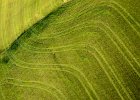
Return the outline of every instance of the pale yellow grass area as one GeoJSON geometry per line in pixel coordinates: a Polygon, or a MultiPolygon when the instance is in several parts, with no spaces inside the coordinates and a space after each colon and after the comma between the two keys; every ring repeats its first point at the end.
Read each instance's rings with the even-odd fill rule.
{"type": "Polygon", "coordinates": [[[59,6],[63,4],[63,3],[67,1],[68,0],[0,0],[0,50],[2,50],[8,47],[21,33],[32,25],[36,22],[41,19],[59,6]]]}

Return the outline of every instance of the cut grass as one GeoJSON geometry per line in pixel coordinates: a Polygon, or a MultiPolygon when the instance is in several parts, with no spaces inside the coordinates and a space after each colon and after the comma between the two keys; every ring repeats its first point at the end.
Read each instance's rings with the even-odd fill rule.
{"type": "Polygon", "coordinates": [[[53,10],[60,6],[61,5],[67,1],[59,0],[10,0],[12,1],[6,0],[0,0],[0,50],[2,50],[8,47],[23,31],[27,29],[31,26],[36,22],[38,21],[48,14],[53,10]]]}
{"type": "MultiPolygon", "coordinates": [[[[106,0],[102,1],[98,0],[74,0],[65,4],[57,9],[36,23],[31,27],[25,31],[12,43],[10,47],[5,50],[1,56],[0,64],[1,66],[0,72],[1,88],[1,93],[0,98],[7,100],[56,100],[54,99],[63,100],[131,100],[140,100],[140,83],[140,42],[140,38],[139,36],[140,32],[139,21],[136,19],[138,15],[132,15],[127,8],[129,8],[121,5],[126,5],[133,6],[125,0],[116,0],[116,2],[106,0]]],[[[132,2],[137,2],[137,0],[133,0],[132,2]]],[[[132,8],[137,10],[137,7],[132,8]]]]}

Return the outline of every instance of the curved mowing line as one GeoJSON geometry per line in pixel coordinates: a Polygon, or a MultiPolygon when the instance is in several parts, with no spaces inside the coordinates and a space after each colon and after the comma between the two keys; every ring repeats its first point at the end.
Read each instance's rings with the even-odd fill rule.
{"type": "MultiPolygon", "coordinates": [[[[133,55],[125,45],[121,39],[119,39],[121,38],[117,36],[111,28],[110,30],[110,27],[106,25],[105,24],[105,23],[98,21],[97,21],[93,23],[97,25],[100,24],[101,24],[105,27],[110,31],[111,31],[111,32],[122,45],[124,48],[128,53],[131,57],[132,59],[133,57],[133,59],[140,68],[140,64],[139,63],[133,55]]],[[[140,75],[138,71],[134,68],[133,63],[132,65],[130,60],[129,62],[129,60],[125,55],[118,45],[117,46],[117,42],[116,44],[115,41],[112,39],[110,39],[114,41],[114,45],[115,44],[120,52],[124,54],[122,55],[124,55],[126,59],[129,63],[133,69],[137,74],[140,78],[140,75]]],[[[107,35],[111,38],[112,38],[108,33],[107,35]]],[[[76,26],[78,26],[83,25],[83,23],[79,25],[76,26]]],[[[86,23],[85,21],[84,25],[85,23],[86,23]]],[[[89,22],[89,24],[90,24],[90,23],[89,22]]],[[[100,29],[100,26],[99,27],[100,29]]],[[[36,47],[35,46],[35,48],[36,48],[36,47]]],[[[41,50],[41,49],[40,48],[40,50],[41,50]]]]}
{"type": "MultiPolygon", "coordinates": [[[[133,66],[126,56],[124,54],[120,49],[119,47],[117,47],[120,52],[123,54],[126,59],[133,68],[133,66]]],[[[53,52],[42,52],[42,53],[53,53],[53,52]]],[[[75,50],[81,50],[81,49],[75,49],[75,50]]],[[[137,74],[139,75],[138,73],[140,72],[137,72],[137,69],[136,72],[137,72],[137,74]]],[[[117,46],[117,44],[116,43],[114,43],[117,46]]],[[[71,51],[71,50],[67,50],[67,51],[71,51]]],[[[111,39],[113,42],[114,40],[111,39]]],[[[61,52],[64,52],[64,51],[61,51],[61,52]]],[[[57,53],[58,51],[56,51],[57,53]]],[[[86,44],[85,44],[86,45],[86,44]]],[[[83,50],[83,49],[82,50],[83,50]]],[[[54,52],[55,52],[55,51],[54,52]]],[[[60,52],[60,51],[59,52],[60,52]]],[[[37,52],[36,53],[37,53],[37,52]]]]}
{"type": "Polygon", "coordinates": [[[131,17],[132,19],[132,16],[131,17]]]}
{"type": "Polygon", "coordinates": [[[13,83],[7,82],[3,84],[3,85],[7,83],[8,84],[10,84],[21,87],[31,88],[43,90],[47,92],[59,100],[63,100],[61,99],[56,95],[52,93],[46,89],[35,86],[29,85],[22,85],[13,83]]]}
{"type": "MultiPolygon", "coordinates": [[[[114,6],[109,4],[113,4],[122,9],[124,12],[125,13],[127,14],[126,15],[128,15],[128,17],[136,23],[136,25],[140,27],[140,24],[139,26],[138,22],[136,22],[132,16],[127,12],[125,11],[127,10],[123,10],[125,9],[121,7],[122,6],[118,4],[113,2],[104,2],[100,3],[97,7],[97,8],[103,5],[108,6],[112,8],[120,14],[124,19],[132,28],[133,30],[134,28],[134,30],[140,38],[140,35],[138,31],[137,30],[133,25],[128,19],[126,16],[125,18],[125,14],[124,15],[123,12],[122,12],[117,8],[114,6]]],[[[74,18],[69,19],[62,22],[65,22],[70,21],[72,19],[74,18]]],[[[58,23],[54,23],[55,25],[58,23]]],[[[93,7],[96,8],[96,7],[97,6],[93,7]]],[[[60,23],[62,24],[61,21],[60,23]]],[[[73,17],[73,16],[72,15],[72,17],[73,17]]]]}
{"type": "Polygon", "coordinates": [[[27,64],[28,65],[26,66],[31,65],[35,66],[34,65],[36,66],[37,64],[32,63],[28,63],[20,60],[19,59],[13,60],[15,59],[11,59],[14,64],[15,62],[15,65],[21,68],[32,69],[48,69],[52,70],[64,71],[69,73],[75,77],[77,78],[75,79],[78,79],[82,85],[89,96],[91,100],[93,100],[93,98],[89,92],[88,88],[92,90],[93,94],[96,96],[97,100],[100,100],[98,95],[94,89],[91,84],[83,73],[77,69],[76,68],[75,66],[66,64],[38,64],[39,67],[40,66],[62,66],[61,69],[59,67],[53,68],[48,67],[50,68],[39,68],[35,67],[37,68],[33,67],[28,67],[22,66],[22,64],[25,65],[27,64]],[[78,75],[74,74],[75,71],[78,75]],[[86,82],[85,84],[84,86],[84,82],[86,82]],[[83,78],[84,79],[81,78],[82,76],[83,78]],[[64,68],[65,67],[67,68],[64,68]],[[63,70],[62,69],[63,67],[63,70]]]}
{"type": "MultiPolygon", "coordinates": [[[[140,65],[140,64],[138,64],[138,63],[132,54],[131,53],[131,52],[127,50],[133,59],[135,60],[137,64],[140,65]],[[132,56],[133,56],[133,57],[132,57],[132,56]]],[[[125,45],[123,44],[125,47],[125,49],[127,49],[125,45]]]]}
{"type": "MultiPolygon", "coordinates": [[[[113,75],[121,87],[121,86],[124,92],[124,91],[128,98],[129,98],[129,100],[133,100],[126,89],[125,89],[125,87],[121,84],[121,81],[118,78],[111,66],[100,51],[101,51],[96,48],[93,46],[92,49],[94,49],[99,55],[103,60],[105,63],[111,71],[113,75]]],[[[104,66],[104,64],[102,63],[102,61],[99,62],[102,64],[102,66],[104,66]]],[[[117,87],[114,87],[117,88],[117,87]]],[[[119,91],[119,90],[116,90],[119,91]]],[[[90,46],[91,47],[91,46],[90,46]]],[[[107,71],[106,72],[107,72],[107,71]]],[[[113,81],[113,80],[112,80],[113,81]]],[[[121,94],[121,93],[120,94],[121,94]]],[[[121,96],[122,96],[122,95],[121,96]]]]}
{"type": "Polygon", "coordinates": [[[140,74],[131,62],[121,49],[115,41],[109,36],[109,37],[111,40],[115,45],[120,52],[130,65],[137,75],[140,77],[140,74]]]}
{"type": "MultiPolygon", "coordinates": [[[[54,35],[55,36],[48,36],[35,39],[37,40],[41,40],[49,39],[53,38],[51,39],[57,38],[62,36],[67,35],[73,31],[75,31],[85,28],[95,27],[92,25],[87,25],[86,24],[91,24],[87,22],[79,24],[77,24],[77,25],[73,27],[67,28],[67,30],[62,31],[56,33],[58,34],[54,33],[54,35]],[[65,33],[66,34],[61,34],[61,33],[65,33]],[[84,25],[85,23],[85,26],[82,25],[84,25]],[[71,30],[72,29],[74,30],[71,30]]],[[[30,41],[35,41],[32,39],[30,39],[30,41]]],[[[49,34],[52,35],[53,35],[53,34],[49,34]]],[[[92,21],[91,19],[90,21],[92,21]]]]}
{"type": "MultiPolygon", "coordinates": [[[[133,70],[138,74],[136,75],[140,76],[139,72],[134,68],[133,63],[132,65],[130,60],[129,62],[129,60],[125,55],[118,45],[112,38],[112,37],[108,35],[110,34],[107,34],[111,40],[116,46],[117,48],[122,54],[131,66],[133,68],[131,69],[135,69],[133,70]]],[[[59,51],[61,50],[57,51],[59,50],[54,51],[54,50],[51,52],[44,52],[46,51],[42,52],[36,51],[32,51],[28,48],[29,49],[25,49],[29,51],[29,52],[40,53],[47,53],[60,52],[68,51],[73,50],[81,50],[79,49],[70,49],[59,51]]],[[[84,46],[85,45],[87,44],[80,44],[84,46]]],[[[64,47],[63,45],[62,49],[64,47]]],[[[103,30],[103,29],[102,28],[102,30],[103,30]]],[[[60,48],[60,47],[59,46],[59,48],[60,48]]],[[[48,47],[48,49],[49,49],[49,48],[48,47]]]]}
{"type": "MultiPolygon", "coordinates": [[[[95,24],[98,24],[96,25],[101,24],[104,26],[109,30],[111,31],[111,32],[117,39],[123,46],[128,53],[131,57],[132,59],[133,57],[133,59],[140,68],[140,65],[136,58],[134,56],[131,52],[132,51],[128,51],[130,50],[128,49],[120,38],[120,37],[115,34],[114,31],[108,26],[104,24],[106,23],[96,21],[95,24]]],[[[99,27],[100,29],[100,26],[99,27]]],[[[108,34],[107,33],[107,35],[108,35],[108,34]]],[[[110,37],[111,37],[111,36],[110,35],[110,37]]]]}
{"type": "MultiPolygon", "coordinates": [[[[70,27],[69,27],[63,31],[57,32],[59,34],[54,33],[50,34],[46,37],[45,35],[45,37],[43,36],[44,37],[36,36],[40,38],[39,39],[54,38],[49,36],[50,35],[58,35],[59,38],[59,35],[62,35],[60,33],[66,32],[74,28],[76,28],[81,25],[88,22],[84,22],[89,20],[87,19],[86,19],[82,21],[81,20],[82,24],[78,24],[74,26],[70,27]]],[[[101,12],[96,12],[98,13],[94,16],[96,16],[102,13],[104,11],[99,11],[101,12]]],[[[53,36],[56,37],[57,37],[57,36],[53,36]]],[[[37,39],[39,38],[34,38],[37,39]]],[[[29,39],[32,40],[34,39],[29,39]]],[[[53,27],[54,27],[54,26],[53,25],[53,27]]]]}
{"type": "MultiPolygon", "coordinates": [[[[140,73],[135,68],[135,67],[128,57],[131,57],[136,64],[137,64],[139,68],[140,66],[139,60],[138,62],[137,60],[131,51],[132,50],[129,50],[125,44],[119,36],[120,35],[116,35],[114,31],[108,26],[102,22],[98,22],[101,24],[105,27],[105,29],[98,27],[101,29],[106,33],[107,33],[106,29],[110,31],[110,33],[112,33],[112,35],[110,34],[107,34],[107,35],[116,47],[124,57],[127,61],[138,76],[140,77],[140,73]],[[121,44],[122,44],[122,46],[125,50],[126,51],[122,51],[121,46],[118,45],[121,44]],[[115,37],[118,42],[115,42],[115,39],[114,41],[113,36],[115,37]]],[[[122,7],[121,6],[121,5],[109,2],[104,2],[106,3],[101,3],[104,5],[110,7],[121,15],[123,18],[131,27],[136,33],[140,38],[139,30],[137,30],[136,26],[140,27],[139,23],[122,7]],[[130,22],[129,18],[136,24],[134,25],[130,22]]],[[[91,84],[84,74],[80,71],[76,69],[72,68],[68,69],[67,68],[63,70],[66,72],[67,72],[71,73],[74,76],[79,80],[81,84],[84,88],[88,95],[89,95],[90,99],[93,99],[91,93],[90,93],[88,88],[91,88],[98,100],[98,95],[94,89],[93,88],[91,84]],[[76,70],[76,74],[72,71],[70,70],[76,70]],[[84,81],[84,80],[86,80],[85,84],[84,81]],[[78,71],[80,72],[77,72],[78,71]]],[[[111,71],[119,84],[123,89],[123,90],[129,99],[131,99],[131,97],[123,86],[124,85],[121,85],[120,81],[117,76],[114,72],[114,71],[110,66],[109,68],[109,64],[107,60],[104,56],[105,55],[102,55],[101,51],[95,50],[102,59],[106,65],[111,71]]],[[[109,80],[117,92],[121,99],[125,99],[124,98],[116,86],[114,81],[112,80],[110,75],[106,70],[103,65],[103,63],[102,63],[100,58],[98,58],[98,56],[93,55],[96,59],[101,67],[103,67],[102,69],[104,70],[109,80]]],[[[63,32],[59,32],[60,34],[60,36],[58,33],[57,37],[62,36],[67,34],[61,34],[63,32]]],[[[16,60],[12,62],[14,62],[19,59],[14,59],[12,60],[16,60]]],[[[11,54],[12,57],[12,53],[10,52],[8,53],[11,54]]],[[[64,48],[65,51],[64,45],[62,48],[64,48]]],[[[91,52],[92,55],[92,51],[88,51],[90,52],[91,52]]],[[[64,30],[64,32],[66,31],[68,30],[64,30]]],[[[80,51],[80,47],[78,47],[79,49],[80,51]]],[[[56,51],[58,50],[54,51],[54,52],[58,52],[56,51]]],[[[26,63],[28,62],[25,62],[23,65],[26,63]]],[[[39,64],[35,64],[36,66],[39,64]]],[[[25,48],[27,45],[26,43],[25,48]]],[[[70,27],[70,28],[74,29],[71,27],[70,27]]],[[[32,31],[31,33],[34,31],[30,30],[32,31]]],[[[60,52],[60,51],[61,50],[57,51],[60,52]]],[[[28,64],[32,64],[30,63],[28,63],[28,64]]],[[[21,46],[22,48],[22,43],[21,46]]],[[[29,49],[31,48],[26,48],[29,49]]],[[[69,50],[70,51],[73,49],[69,50]]],[[[101,6],[100,4],[99,6],[101,6]]],[[[51,35],[53,35],[52,33],[51,35]]],[[[53,49],[52,47],[51,49],[53,49]]],[[[95,49],[97,49],[96,47],[95,49]]],[[[87,51],[89,50],[85,50],[87,51]]],[[[33,50],[32,52],[34,52],[33,50]]],[[[21,61],[20,63],[22,63],[21,61]]],[[[41,28],[41,25],[40,26],[41,28]]],[[[75,26],[74,27],[75,29],[75,26]]],[[[68,47],[69,49],[69,46],[68,47]]]]}
{"type": "MultiPolygon", "coordinates": [[[[51,91],[57,94],[59,94],[58,97],[60,97],[63,98],[63,100],[65,100],[66,99],[64,95],[61,91],[56,88],[45,83],[45,84],[39,81],[24,81],[19,79],[14,79],[14,78],[6,78],[7,80],[12,80],[13,81],[14,80],[14,82],[21,83],[22,82],[22,84],[24,85],[23,83],[33,86],[34,85],[36,87],[36,85],[39,85],[45,87],[45,90],[48,90],[49,89],[49,90],[52,90],[50,91],[51,92],[51,91]],[[53,89],[55,89],[53,90],[53,89]],[[54,90],[56,90],[54,91],[54,90]],[[56,91],[56,92],[55,92],[56,91]]],[[[21,84],[20,84],[21,85],[21,84]]],[[[62,99],[61,99],[62,100],[62,99]]]]}
{"type": "MultiPolygon", "coordinates": [[[[73,10],[69,9],[70,12],[72,12],[75,11],[75,9],[77,9],[77,8],[81,8],[81,6],[84,6],[84,9],[82,9],[83,11],[89,8],[92,4],[95,4],[95,2],[93,3],[93,1],[91,1],[90,2],[88,1],[87,3],[86,1],[82,2],[82,0],[80,2],[78,1],[78,3],[77,2],[75,4],[71,5],[75,7],[73,10]],[[81,2],[83,3],[81,4],[81,2]],[[89,7],[86,6],[89,6],[89,7]],[[82,5],[82,4],[84,4],[82,5]],[[85,7],[86,7],[86,8],[85,7]]],[[[52,24],[55,24],[55,25],[58,24],[59,22],[56,22],[52,24]]],[[[70,17],[75,17],[69,14],[70,17]]],[[[73,2],[74,0],[71,0],[70,2],[73,2]]],[[[68,19],[73,19],[73,18],[68,18],[68,19]]],[[[68,21],[63,19],[64,21],[68,21]]],[[[75,14],[75,13],[72,13],[75,14]]],[[[76,0],[75,0],[76,1],[76,0]]],[[[83,8],[83,7],[82,7],[83,8]]],[[[67,11],[68,12],[68,11],[67,11]]],[[[77,13],[77,12],[76,12],[77,13]]],[[[62,21],[61,21],[62,22],[62,21]]]]}
{"type": "Polygon", "coordinates": [[[109,6],[115,10],[117,11],[115,12],[118,12],[124,19],[132,28],[137,34],[139,37],[140,35],[140,33],[135,27],[128,19],[126,16],[127,14],[128,16],[131,20],[133,20],[134,23],[139,27],[140,27],[140,25],[129,13],[125,10],[126,9],[121,6],[121,5],[114,1],[110,1],[108,2],[104,2],[100,3],[103,4],[104,6],[104,4],[108,6],[109,6]],[[120,8],[121,10],[117,9],[120,8]],[[122,10],[122,12],[120,11],[122,10]],[[116,7],[115,8],[115,6],[116,6],[116,7]],[[117,7],[118,7],[119,8],[117,8],[117,7]]]}
{"type": "MultiPolygon", "coordinates": [[[[106,75],[109,77],[108,75],[110,74],[106,75]]],[[[116,87],[114,88],[117,89],[116,87]]],[[[33,63],[32,65],[34,65],[33,63]]],[[[115,86],[114,84],[113,86],[115,86]]],[[[18,60],[18,62],[19,62],[19,61],[18,60]]],[[[29,64],[29,63],[28,62],[28,64],[29,64]]],[[[42,65],[42,64],[41,63],[41,65],[42,65]]],[[[107,72],[107,71],[106,70],[106,72],[107,72]]],[[[119,90],[117,90],[117,91],[118,91],[119,90]]],[[[119,92],[119,94],[120,94],[120,93],[119,92]]]]}
{"type": "MultiPolygon", "coordinates": [[[[118,12],[124,19],[131,27],[136,33],[140,38],[140,33],[135,27],[128,19],[125,14],[124,14],[115,7],[110,5],[107,6],[109,6],[118,12]]],[[[129,17],[132,21],[134,19],[131,19],[130,15],[129,17]]],[[[112,3],[111,2],[111,4],[112,4],[112,3]]],[[[134,20],[134,22],[135,22],[135,21],[134,20]]]]}
{"type": "Polygon", "coordinates": [[[37,51],[44,50],[54,50],[64,48],[73,47],[71,48],[76,47],[76,48],[79,47],[86,45],[85,44],[85,42],[80,42],[75,44],[71,44],[60,46],[54,46],[46,48],[45,47],[43,48],[36,47],[31,45],[25,44],[20,47],[26,50],[30,49],[29,50],[29,51],[34,50],[32,49],[36,49],[32,52],[35,52],[37,49],[37,51]],[[28,48],[27,49],[27,47],[28,47],[28,48]]]}
{"type": "Polygon", "coordinates": [[[18,60],[18,62],[19,62],[19,61],[18,60]]]}
{"type": "Polygon", "coordinates": [[[135,18],[131,16],[131,15],[125,8],[115,1],[109,1],[113,4],[114,4],[124,11],[124,13],[126,13],[135,23],[138,27],[140,27],[140,23],[134,19],[135,18]]]}
{"type": "MultiPolygon", "coordinates": [[[[82,28],[85,28],[86,27],[88,28],[88,27],[93,27],[93,25],[86,25],[86,26],[82,27],[82,25],[84,25],[84,24],[91,24],[89,22],[84,22],[84,23],[79,24],[74,27],[68,29],[68,30],[66,30],[62,32],[59,32],[60,35],[57,36],[54,36],[54,37],[48,37],[48,38],[57,38],[63,35],[66,35],[70,33],[69,29],[70,30],[76,27],[76,29],[75,30],[78,30],[81,29],[81,26],[82,28]],[[66,34],[60,34],[60,33],[62,33],[66,31],[67,33],[66,34]],[[69,31],[68,33],[67,31],[69,31]],[[79,26],[80,26],[80,27],[79,26]],[[79,27],[79,28],[78,28],[79,27]]],[[[25,47],[24,45],[21,45],[21,48],[23,46],[25,47]]],[[[28,45],[27,42],[26,45],[28,45]]],[[[47,38],[44,38],[47,39],[47,38]]],[[[91,20],[92,21],[92,20],[91,20]]],[[[41,38],[42,39],[42,38],[41,38]]],[[[33,41],[33,40],[32,40],[33,41]]],[[[36,47],[35,47],[36,48],[36,47]]]]}
{"type": "MultiPolygon", "coordinates": [[[[9,48],[9,46],[11,43],[9,44],[9,43],[6,37],[5,38],[3,37],[4,38],[2,41],[3,41],[2,43],[4,47],[4,51],[3,52],[7,51],[5,49],[9,48]],[[8,44],[7,46],[5,44],[8,44]],[[5,41],[4,40],[5,39],[5,41]],[[8,46],[8,47],[7,47],[8,46]]],[[[65,4],[66,3],[66,1],[69,1],[69,0],[64,0],[65,2],[63,2],[61,0],[56,3],[55,7],[57,7],[58,8],[57,4],[58,5],[58,2],[60,3],[61,2],[61,4],[60,5],[65,4]]],[[[5,5],[7,5],[7,4],[3,4],[3,3],[6,3],[4,2],[2,3],[2,6],[3,6],[2,8],[4,9],[7,9],[5,8],[6,7],[5,5]],[[3,8],[4,7],[4,8],[3,8]]],[[[13,35],[15,36],[18,36],[16,35],[16,32],[14,32],[15,30],[12,30],[14,34],[13,35]]],[[[31,7],[32,4],[28,5],[28,7],[31,7]]],[[[12,17],[15,16],[15,14],[14,15],[12,14],[12,16],[10,15],[12,17]]],[[[15,23],[14,22],[12,26],[16,26],[14,25],[15,23]]],[[[7,23],[8,19],[5,20],[7,23]]],[[[53,10],[55,10],[53,6],[53,10]]],[[[32,18],[28,20],[32,20],[32,18]]],[[[57,1],[57,0],[56,0],[57,1]]],[[[8,1],[9,2],[9,1],[8,1]]],[[[10,4],[10,3],[9,4],[10,4]]],[[[43,8],[44,8],[44,7],[43,8]]],[[[48,14],[47,14],[48,15],[48,14]]],[[[6,17],[5,18],[6,18],[6,17]]],[[[3,35],[4,35],[4,34],[3,35]]]]}
{"type": "MultiPolygon", "coordinates": [[[[123,97],[119,90],[116,86],[112,79],[111,79],[111,77],[98,57],[97,57],[97,55],[94,54],[92,54],[92,52],[88,50],[88,51],[90,54],[93,55],[98,62],[101,68],[102,68],[109,80],[110,82],[112,84],[119,96],[120,96],[121,99],[124,100],[124,98],[123,97]]],[[[96,49],[94,49],[97,52],[96,49]]],[[[95,48],[95,47],[94,47],[95,48]]],[[[108,67],[109,67],[109,66],[108,67]]]]}
{"type": "MultiPolygon", "coordinates": [[[[140,77],[140,74],[131,62],[121,49],[119,45],[118,46],[117,42],[115,42],[113,38],[108,34],[107,34],[108,33],[104,31],[106,30],[102,29],[106,34],[107,35],[108,35],[108,36],[115,45],[120,52],[125,58],[129,64],[130,64],[132,68],[139,77],[140,77]]],[[[136,61],[133,59],[137,64],[140,68],[139,64],[139,62],[138,64],[136,59],[136,61]]],[[[103,25],[105,24],[99,23],[103,25]]],[[[109,30],[112,32],[114,31],[109,30]]],[[[114,32],[113,34],[115,34],[114,32]]],[[[105,25],[105,27],[106,27],[106,26],[105,25]]],[[[124,45],[123,44],[123,46],[124,46],[124,45]]],[[[126,48],[125,47],[125,49],[126,49],[126,48]]]]}
{"type": "Polygon", "coordinates": [[[105,23],[102,23],[107,29],[111,31],[111,32],[122,45],[131,57],[132,59],[133,57],[133,59],[137,64],[140,68],[140,64],[139,63],[131,52],[126,46],[124,42],[120,39],[120,37],[116,34],[115,33],[109,26],[105,25],[105,23]]]}
{"type": "Polygon", "coordinates": [[[35,67],[35,69],[36,69],[36,68],[35,67]]]}

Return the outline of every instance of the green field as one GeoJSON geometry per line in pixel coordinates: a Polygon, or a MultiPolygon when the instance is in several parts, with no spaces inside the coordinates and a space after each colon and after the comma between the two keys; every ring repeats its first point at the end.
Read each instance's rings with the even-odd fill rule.
{"type": "Polygon", "coordinates": [[[31,26],[36,22],[41,19],[48,14],[53,10],[55,9],[66,1],[67,0],[0,0],[0,51],[1,51],[9,46],[22,32],[31,26]]]}
{"type": "MultiPolygon", "coordinates": [[[[44,17],[38,21],[36,20],[29,22],[30,23],[26,22],[27,26],[33,24],[31,27],[24,27],[25,31],[21,32],[19,37],[15,39],[17,37],[11,38],[14,42],[9,42],[10,46],[5,49],[0,55],[0,100],[70,100],[140,100],[140,9],[140,5],[139,0],[72,0],[64,4],[59,3],[61,6],[44,17]],[[34,25],[33,22],[37,21],[34,25]]],[[[35,17],[36,11],[33,11],[33,18],[35,17]]],[[[7,31],[11,30],[7,27],[7,31]]],[[[20,23],[20,20],[16,23],[20,23]]]]}

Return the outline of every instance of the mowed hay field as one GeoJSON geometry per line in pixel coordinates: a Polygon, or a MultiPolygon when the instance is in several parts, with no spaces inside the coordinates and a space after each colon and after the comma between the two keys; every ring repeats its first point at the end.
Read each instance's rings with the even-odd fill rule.
{"type": "Polygon", "coordinates": [[[32,25],[36,22],[41,19],[59,6],[65,2],[67,1],[61,0],[0,0],[0,49],[1,51],[9,46],[21,33],[32,25]]]}
{"type": "Polygon", "coordinates": [[[73,0],[64,4],[57,9],[52,12],[26,30],[12,43],[10,47],[6,49],[1,55],[0,64],[0,98],[3,100],[72,100],[140,100],[140,22],[140,5],[139,0],[73,0]]]}

